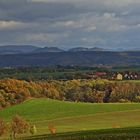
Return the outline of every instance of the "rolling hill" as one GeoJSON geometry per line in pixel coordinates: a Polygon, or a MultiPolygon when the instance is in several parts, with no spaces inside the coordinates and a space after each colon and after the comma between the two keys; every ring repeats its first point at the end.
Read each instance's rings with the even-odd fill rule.
{"type": "Polygon", "coordinates": [[[52,52],[63,52],[65,51],[61,49],[56,47],[46,47],[42,48],[39,48],[32,52],[35,53],[39,53],[52,52]]]}
{"type": "Polygon", "coordinates": [[[74,48],[67,50],[70,52],[76,52],[89,51],[107,51],[105,49],[96,47],[92,48],[88,48],[80,47],[76,47],[78,48],[74,48]]]}
{"type": "Polygon", "coordinates": [[[86,51],[84,52],[56,52],[38,53],[22,54],[0,55],[0,67],[9,67],[14,66],[12,67],[19,66],[49,66],[62,65],[67,66],[65,65],[80,66],[97,66],[102,65],[100,66],[106,65],[121,66],[121,65],[125,66],[130,65],[140,65],[140,51],[136,52],[114,52],[100,51],[96,51],[88,52],[90,51],[86,51]]]}
{"type": "Polygon", "coordinates": [[[0,55],[7,54],[19,54],[26,53],[30,53],[37,49],[37,47],[36,46],[28,45],[3,45],[5,46],[0,46],[0,55]]]}
{"type": "Polygon", "coordinates": [[[69,49],[68,51],[64,51],[64,50],[57,47],[39,47],[31,45],[2,45],[4,46],[0,46],[0,55],[7,54],[18,54],[33,53],[40,53],[55,52],[74,52],[89,51],[104,51],[104,49],[95,47],[96,48],[81,48],[83,47],[69,49]]]}
{"type": "Polygon", "coordinates": [[[118,126],[122,128],[129,127],[135,127],[140,126],[140,118],[139,120],[140,112],[140,104],[127,103],[125,104],[118,103],[114,104],[101,104],[79,103],[75,103],[59,101],[48,99],[32,99],[18,105],[10,107],[0,111],[0,114],[1,118],[5,118],[8,122],[10,120],[12,116],[17,114],[22,116],[28,120],[31,124],[35,124],[38,130],[37,135],[49,133],[48,128],[48,124],[51,123],[55,125],[58,133],[63,132],[70,132],[79,131],[104,129],[113,128],[116,126],[118,126]]]}

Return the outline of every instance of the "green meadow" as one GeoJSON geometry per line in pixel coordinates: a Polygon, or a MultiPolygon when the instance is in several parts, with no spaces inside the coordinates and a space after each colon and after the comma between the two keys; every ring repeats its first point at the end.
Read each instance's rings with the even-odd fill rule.
{"type": "MultiPolygon", "coordinates": [[[[98,104],[84,103],[76,103],[47,99],[41,98],[43,99],[31,99],[21,104],[17,105],[4,109],[0,111],[0,117],[4,119],[8,122],[11,120],[12,116],[16,115],[17,114],[23,117],[32,124],[35,124],[37,128],[37,132],[36,135],[41,135],[48,134],[50,133],[48,129],[48,124],[52,124],[56,127],[57,131],[57,134],[66,133],[64,134],[70,133],[83,132],[87,132],[90,130],[95,131],[99,130],[97,131],[108,129],[113,129],[113,130],[117,128],[121,129],[124,128],[135,127],[135,128],[140,126],[140,104],[134,103],[127,103],[123,104],[119,103],[112,104],[112,103],[108,104],[104,104],[102,103],[98,104]]],[[[25,135],[29,137],[29,134],[25,135]]]]}

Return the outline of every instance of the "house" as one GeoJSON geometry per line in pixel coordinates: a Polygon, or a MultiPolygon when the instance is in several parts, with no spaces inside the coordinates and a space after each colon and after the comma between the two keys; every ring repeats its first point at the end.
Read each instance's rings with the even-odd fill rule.
{"type": "Polygon", "coordinates": [[[117,80],[123,80],[123,75],[119,73],[118,75],[117,73],[117,80]]]}
{"type": "Polygon", "coordinates": [[[96,72],[96,74],[95,75],[99,77],[106,76],[108,74],[105,72],[96,72]]]}

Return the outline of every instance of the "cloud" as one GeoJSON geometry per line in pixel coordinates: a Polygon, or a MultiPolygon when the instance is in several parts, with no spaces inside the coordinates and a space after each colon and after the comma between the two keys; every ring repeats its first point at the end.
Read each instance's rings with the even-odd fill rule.
{"type": "Polygon", "coordinates": [[[111,19],[115,17],[117,15],[114,13],[105,13],[103,14],[104,18],[109,19],[111,19]]]}
{"type": "Polygon", "coordinates": [[[73,13],[80,12],[79,9],[75,9],[77,8],[73,5],[75,4],[70,4],[57,2],[53,3],[52,2],[44,3],[41,2],[37,3],[31,2],[27,0],[23,0],[24,1],[20,2],[22,0],[17,1],[18,0],[11,0],[10,4],[7,0],[6,1],[0,2],[0,7],[2,14],[3,12],[2,16],[0,13],[0,20],[12,20],[28,22],[45,19],[49,20],[56,19],[67,16],[68,15],[75,14],[73,13]]]}
{"type": "Polygon", "coordinates": [[[139,0],[0,0],[0,41],[2,44],[9,43],[18,43],[33,44],[42,45],[42,44],[50,46],[56,45],[68,47],[81,46],[122,47],[120,46],[126,47],[132,45],[139,46],[140,40],[140,20],[139,16],[140,12],[139,6],[140,2],[139,0]]]}
{"type": "Polygon", "coordinates": [[[91,26],[87,27],[87,31],[92,32],[96,30],[97,28],[97,27],[93,25],[94,26],[91,26]]]}
{"type": "Polygon", "coordinates": [[[8,29],[6,30],[10,29],[14,29],[18,28],[25,27],[26,24],[22,23],[23,22],[11,21],[0,21],[0,30],[3,30],[8,29]]]}

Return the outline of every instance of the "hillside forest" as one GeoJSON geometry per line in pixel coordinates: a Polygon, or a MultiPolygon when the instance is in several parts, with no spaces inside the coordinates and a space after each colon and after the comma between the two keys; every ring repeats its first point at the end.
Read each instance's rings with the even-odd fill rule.
{"type": "Polygon", "coordinates": [[[13,105],[21,103],[25,101],[26,100],[33,98],[48,98],[60,100],[64,101],[81,102],[100,103],[104,102],[105,103],[111,102],[109,103],[122,102],[120,103],[129,102],[140,102],[140,83],[138,82],[126,81],[119,81],[99,80],[73,80],[61,81],[55,80],[41,81],[28,81],[13,79],[3,79],[1,80],[0,81],[0,108],[4,108],[13,105]]]}

